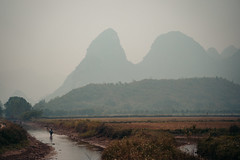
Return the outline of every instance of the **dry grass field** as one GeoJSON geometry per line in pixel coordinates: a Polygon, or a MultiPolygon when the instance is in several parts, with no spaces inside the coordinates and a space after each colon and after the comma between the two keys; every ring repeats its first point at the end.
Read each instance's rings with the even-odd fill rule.
{"type": "Polygon", "coordinates": [[[130,123],[111,123],[107,124],[110,125],[114,127],[126,128],[143,129],[158,129],[169,130],[173,130],[180,129],[189,128],[193,126],[197,126],[195,127],[200,129],[211,128],[217,128],[215,129],[224,128],[228,128],[233,125],[235,125],[240,126],[240,122],[194,122],[188,121],[190,122],[184,121],[177,121],[175,122],[157,122],[151,123],[144,122],[130,123]]]}
{"type": "Polygon", "coordinates": [[[197,126],[195,127],[200,129],[209,128],[217,128],[215,129],[224,128],[228,128],[233,125],[236,125],[240,127],[240,117],[128,117],[126,118],[90,118],[90,120],[95,121],[99,121],[104,122],[111,126],[115,127],[124,128],[147,129],[155,129],[172,130],[188,128],[192,127],[193,125],[197,126]]]}

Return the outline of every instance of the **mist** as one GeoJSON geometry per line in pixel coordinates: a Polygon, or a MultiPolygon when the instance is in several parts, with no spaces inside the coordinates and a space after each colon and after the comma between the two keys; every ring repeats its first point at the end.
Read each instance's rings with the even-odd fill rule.
{"type": "Polygon", "coordinates": [[[228,46],[233,45],[237,48],[240,48],[240,34],[239,30],[240,26],[239,12],[240,2],[237,0],[226,1],[222,0],[217,0],[209,1],[205,0],[193,1],[189,0],[179,1],[175,0],[167,1],[152,0],[148,1],[140,1],[136,0],[130,1],[125,0],[117,1],[105,0],[101,1],[93,0],[88,1],[84,0],[79,1],[73,0],[54,0],[50,1],[46,0],[24,0],[20,1],[14,0],[0,0],[0,78],[1,100],[4,101],[17,90],[24,92],[26,96],[36,101],[46,96],[54,91],[61,86],[66,78],[80,63],[85,57],[89,46],[96,37],[107,28],[113,28],[117,33],[119,37],[121,45],[129,61],[135,64],[140,63],[149,51],[154,41],[159,35],[167,33],[171,31],[179,31],[191,37],[207,50],[208,48],[213,47],[220,53],[228,46]]]}

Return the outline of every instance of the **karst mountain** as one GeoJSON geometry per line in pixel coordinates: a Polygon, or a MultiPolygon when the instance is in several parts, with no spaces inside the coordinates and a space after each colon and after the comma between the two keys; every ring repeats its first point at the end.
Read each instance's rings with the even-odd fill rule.
{"type": "Polygon", "coordinates": [[[92,41],[87,50],[85,58],[80,63],[70,75],[68,75],[63,84],[53,93],[46,98],[48,100],[61,96],[76,88],[84,86],[91,83],[106,83],[129,82],[136,80],[149,79],[173,79],[199,77],[222,77],[227,79],[236,83],[240,83],[239,63],[240,61],[240,51],[233,46],[227,47],[220,55],[214,47],[207,50],[207,51],[197,42],[192,38],[178,31],[174,31],[158,36],[152,45],[149,51],[140,63],[134,64],[128,61],[124,50],[117,34],[113,29],[109,28],[98,35],[96,39],[92,41]]]}

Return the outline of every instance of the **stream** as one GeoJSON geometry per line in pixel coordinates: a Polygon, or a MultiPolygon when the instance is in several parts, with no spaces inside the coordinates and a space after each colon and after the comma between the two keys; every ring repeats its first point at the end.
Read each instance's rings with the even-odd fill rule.
{"type": "Polygon", "coordinates": [[[56,154],[55,154],[47,160],[100,160],[101,158],[101,152],[96,149],[93,148],[95,147],[91,147],[87,144],[78,144],[77,142],[73,142],[70,138],[64,135],[53,134],[52,138],[50,138],[50,135],[47,130],[45,130],[42,128],[28,127],[27,132],[37,139],[42,142],[47,144],[51,146],[55,149],[56,154]]]}
{"type": "Polygon", "coordinates": [[[179,147],[179,148],[181,151],[194,156],[197,156],[197,144],[186,144],[179,147]]]}
{"type": "MultiPolygon", "coordinates": [[[[53,147],[55,151],[56,154],[47,159],[50,160],[101,160],[101,151],[100,151],[96,148],[85,143],[81,144],[78,143],[71,140],[68,136],[64,135],[53,134],[52,138],[50,138],[50,134],[49,133],[46,129],[32,126],[27,126],[26,128],[29,134],[30,134],[38,140],[53,147]]],[[[197,156],[196,152],[197,150],[197,145],[195,144],[187,144],[180,146],[179,149],[184,152],[192,155],[197,156]]]]}

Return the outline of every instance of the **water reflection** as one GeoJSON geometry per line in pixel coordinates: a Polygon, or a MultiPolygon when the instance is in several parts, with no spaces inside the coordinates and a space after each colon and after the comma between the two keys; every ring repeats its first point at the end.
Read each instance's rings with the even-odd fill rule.
{"type": "Polygon", "coordinates": [[[50,141],[52,144],[52,135],[50,135],[50,141]]]}

